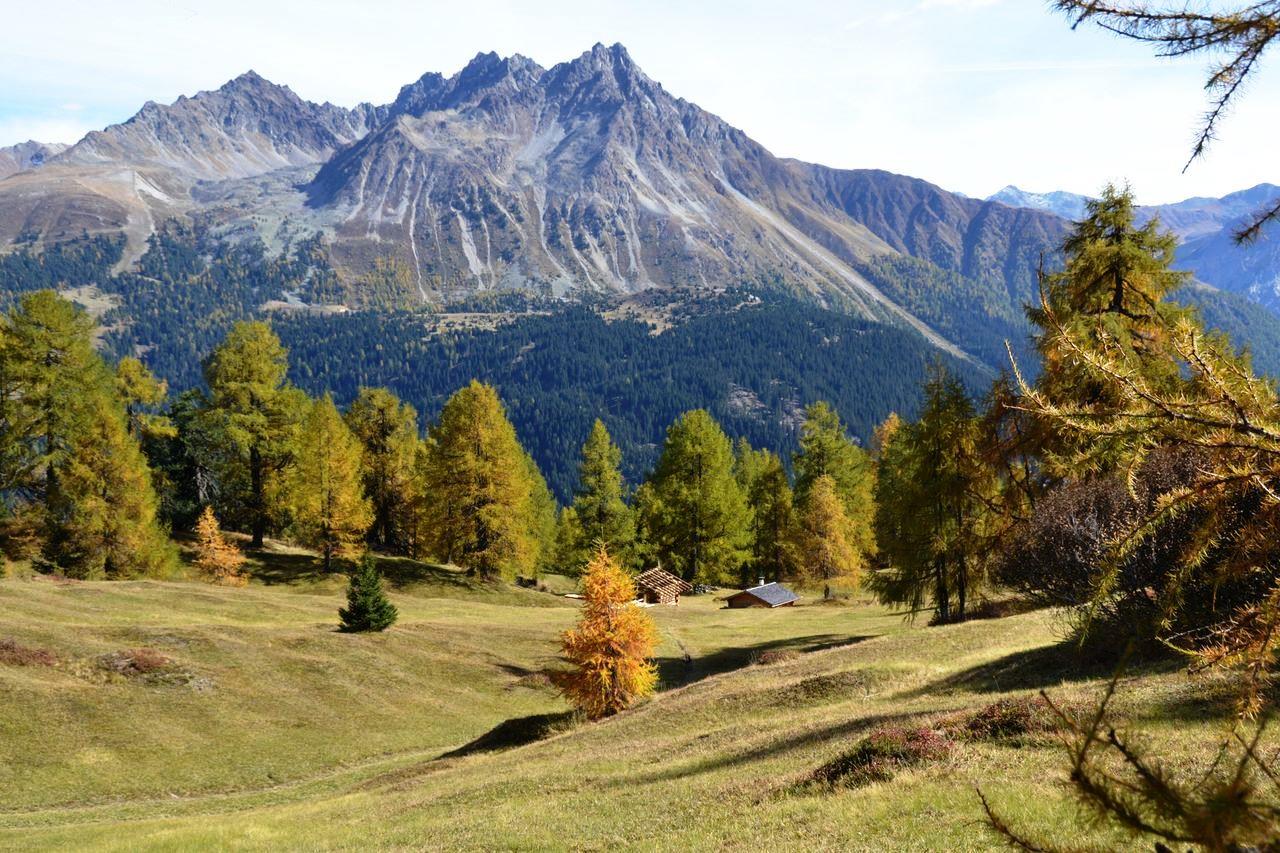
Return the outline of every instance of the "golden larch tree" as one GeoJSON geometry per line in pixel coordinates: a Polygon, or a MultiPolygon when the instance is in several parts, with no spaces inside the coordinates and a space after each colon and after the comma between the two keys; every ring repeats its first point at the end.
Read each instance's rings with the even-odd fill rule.
{"type": "Polygon", "coordinates": [[[242,571],[245,558],[241,551],[223,536],[217,519],[211,507],[206,505],[197,523],[195,531],[197,540],[195,565],[208,579],[217,584],[229,586],[246,586],[249,577],[242,571]]]}
{"type": "Polygon", "coordinates": [[[535,563],[539,548],[534,529],[534,465],[524,452],[494,387],[474,381],[451,396],[430,432],[420,488],[427,501],[426,529],[429,540],[426,549],[441,561],[454,563],[485,579],[511,576],[535,563]]]}
{"type": "Polygon", "coordinates": [[[831,583],[840,582],[853,586],[857,584],[863,565],[862,553],[851,543],[850,523],[833,477],[825,474],[818,477],[813,483],[802,512],[799,537],[801,573],[811,583],[824,585],[824,598],[831,599],[831,583]]]}
{"type": "Polygon", "coordinates": [[[363,492],[362,445],[342,419],[330,395],[326,395],[312,404],[303,422],[298,443],[296,461],[287,481],[288,502],[292,515],[294,532],[300,542],[321,552],[326,572],[331,570],[333,556],[352,553],[374,522],[373,508],[363,492]]]}
{"type": "Polygon", "coordinates": [[[558,682],[564,695],[589,718],[595,720],[620,712],[655,690],[658,672],[651,660],[657,641],[657,631],[651,617],[634,603],[635,589],[630,576],[602,546],[588,563],[584,580],[584,610],[578,626],[564,633],[562,640],[564,655],[575,668],[559,677],[558,682]]]}

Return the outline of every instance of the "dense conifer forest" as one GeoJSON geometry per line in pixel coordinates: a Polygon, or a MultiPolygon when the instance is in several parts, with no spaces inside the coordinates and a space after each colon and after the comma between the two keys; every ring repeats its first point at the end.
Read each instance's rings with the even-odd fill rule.
{"type": "MultiPolygon", "coordinates": [[[[1024,311],[1003,288],[989,287],[906,256],[867,263],[866,275],[953,340],[963,341],[975,361],[942,357],[912,331],[847,316],[757,283],[748,296],[746,289],[701,296],[661,335],[640,320],[604,320],[600,305],[575,305],[511,292],[484,294],[441,310],[490,314],[494,322],[440,331],[434,314],[398,309],[372,281],[366,310],[328,312],[294,307],[268,313],[289,352],[292,381],[313,394],[331,391],[340,405],[350,404],[360,386],[389,387],[429,418],[437,414],[447,396],[475,376],[499,387],[518,433],[562,501],[572,493],[576,475],[568,460],[599,414],[624,451],[624,473],[634,484],[651,468],[664,430],[680,412],[704,406],[733,433],[788,457],[796,447],[800,409],[816,399],[828,400],[864,443],[887,413],[915,414],[927,365],[940,358],[975,392],[1008,364],[1007,342],[1025,370],[1034,375],[1036,363],[1024,311]]],[[[0,259],[0,296],[8,300],[21,293],[50,288],[99,304],[102,345],[110,359],[136,355],[176,393],[201,384],[201,362],[237,320],[261,317],[265,302],[319,305],[339,290],[319,235],[272,256],[259,241],[228,243],[190,226],[169,222],[154,235],[136,265],[124,264],[124,238],[97,236],[13,252],[0,259]]],[[[1280,326],[1263,309],[1209,288],[1186,287],[1178,298],[1201,309],[1206,323],[1248,341],[1260,370],[1280,373],[1280,326]]]]}

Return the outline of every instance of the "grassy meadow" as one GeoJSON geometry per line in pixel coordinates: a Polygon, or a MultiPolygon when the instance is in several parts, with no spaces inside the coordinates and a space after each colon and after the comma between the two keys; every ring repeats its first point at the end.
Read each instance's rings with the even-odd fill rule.
{"type": "MultiPolygon", "coordinates": [[[[1096,697],[1110,672],[1084,667],[1059,643],[1061,619],[1046,611],[932,629],[860,599],[829,605],[811,599],[779,611],[725,610],[708,595],[652,610],[661,632],[662,692],[630,712],[596,724],[575,722],[545,674],[558,663],[557,636],[575,620],[577,603],[552,592],[476,583],[451,570],[397,559],[384,562],[400,621],[383,635],[346,635],[334,630],[345,578],[319,575],[309,554],[280,548],[257,560],[251,586],[232,590],[189,581],[74,582],[16,572],[0,583],[0,670],[0,849],[343,849],[396,848],[536,849],[986,849],[997,845],[980,820],[978,785],[1014,820],[1086,849],[1123,846],[1125,839],[1087,830],[1064,788],[1062,751],[1048,739],[959,743],[945,758],[863,787],[833,790],[805,783],[812,772],[879,726],[926,726],[1046,687],[1055,697],[1084,702],[1096,697]],[[465,747],[505,722],[495,735],[545,729],[543,739],[498,750],[465,747]]],[[[1214,676],[1192,677],[1172,663],[1146,667],[1120,686],[1118,709],[1172,749],[1176,765],[1190,771],[1206,758],[1194,746],[1227,724],[1227,688],[1214,676]]],[[[555,590],[572,588],[566,579],[550,580],[555,590]]]]}

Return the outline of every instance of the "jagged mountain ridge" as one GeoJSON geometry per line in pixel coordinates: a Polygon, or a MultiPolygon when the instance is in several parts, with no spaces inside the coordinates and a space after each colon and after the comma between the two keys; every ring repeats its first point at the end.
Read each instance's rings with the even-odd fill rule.
{"type": "Polygon", "coordinates": [[[350,110],[326,103],[318,105],[300,98],[287,87],[273,84],[251,70],[213,91],[201,92],[190,98],[183,96],[167,107],[150,101],[128,121],[88,135],[50,160],[50,165],[90,165],[128,163],[134,166],[161,169],[199,180],[217,180],[255,176],[278,169],[323,162],[343,147],[363,137],[378,120],[378,109],[366,104],[350,110]]]}
{"type": "Polygon", "coordinates": [[[149,103],[131,120],[92,134],[35,170],[0,181],[0,240],[68,238],[84,232],[124,231],[135,259],[160,220],[188,216],[228,235],[258,234],[278,248],[291,237],[324,230],[353,304],[360,304],[360,284],[371,269],[386,272],[406,304],[435,302],[489,289],[520,288],[553,294],[631,292],[655,287],[705,289],[745,283],[781,289],[870,318],[912,326],[945,350],[961,351],[867,277],[866,261],[902,252],[997,281],[1004,290],[1023,291],[1032,267],[1025,257],[1011,264],[1006,247],[1052,238],[1060,227],[1049,217],[1039,220],[882,172],[834,170],[775,157],[741,131],[664,89],[639,69],[622,46],[601,46],[547,70],[525,57],[481,54],[455,75],[428,74],[403,88],[392,104],[347,109],[310,103],[250,72],[218,88],[163,106],[149,103]]]}
{"type": "Polygon", "coordinates": [[[45,158],[42,164],[0,180],[0,243],[33,237],[55,241],[89,233],[122,231],[129,237],[132,259],[140,255],[150,234],[164,218],[189,216],[203,208],[200,186],[289,172],[298,168],[315,167],[343,147],[363,137],[380,119],[379,109],[366,104],[350,110],[328,104],[314,104],[250,71],[219,87],[164,105],[148,102],[130,120],[88,134],[76,144],[45,158]]]}
{"type": "Polygon", "coordinates": [[[967,324],[994,317],[996,331],[1018,324],[1022,304],[1035,296],[1035,267],[1060,244],[1068,223],[1055,215],[952,194],[924,181],[875,170],[841,170],[776,157],[742,132],[688,101],[673,96],[641,71],[621,45],[597,47],[548,69],[525,57],[482,53],[455,75],[425,74],[384,106],[314,104],[252,72],[168,106],[149,103],[128,121],[94,133],[40,165],[0,181],[0,242],[57,240],[89,233],[123,231],[129,239],[124,264],[140,256],[158,223],[169,217],[190,218],[226,240],[260,236],[274,250],[322,231],[343,287],[321,298],[360,307],[372,289],[409,307],[467,297],[477,291],[519,289],[557,296],[623,294],[655,288],[696,291],[743,284],[781,290],[867,318],[913,327],[940,348],[957,355],[969,344],[932,302],[965,303],[962,297],[935,299],[928,287],[980,292],[967,324]],[[902,256],[918,262],[905,283],[880,262],[902,256]]]}

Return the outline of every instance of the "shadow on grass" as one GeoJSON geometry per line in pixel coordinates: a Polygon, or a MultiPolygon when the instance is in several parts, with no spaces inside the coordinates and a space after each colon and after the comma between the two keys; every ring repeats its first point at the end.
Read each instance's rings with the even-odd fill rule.
{"type": "Polygon", "coordinates": [[[683,656],[671,656],[656,659],[661,683],[667,689],[682,686],[718,674],[745,667],[753,663],[759,654],[769,651],[785,650],[800,652],[812,652],[854,644],[870,638],[870,636],[855,636],[832,634],[822,634],[787,638],[746,646],[725,648],[706,655],[694,655],[688,652],[683,656]]]}
{"type": "Polygon", "coordinates": [[[268,585],[292,585],[318,582],[329,576],[338,574],[337,571],[326,574],[323,569],[323,561],[310,554],[281,553],[265,550],[248,550],[247,555],[252,561],[248,566],[252,578],[268,585]]]}
{"type": "Polygon", "coordinates": [[[576,712],[567,711],[507,719],[474,740],[456,749],[442,754],[439,758],[449,758],[513,748],[537,741],[570,729],[579,722],[580,718],[576,712]]]}
{"type": "Polygon", "coordinates": [[[611,787],[627,787],[642,784],[677,780],[728,768],[749,764],[812,745],[848,738],[851,747],[856,739],[877,728],[892,724],[898,724],[923,716],[918,712],[897,712],[858,718],[800,731],[783,738],[769,741],[756,746],[701,760],[682,766],[668,767],[648,773],[631,774],[625,779],[612,782],[611,787]]]}
{"type": "MultiPolygon", "coordinates": [[[[1073,640],[1016,652],[957,672],[919,687],[907,695],[913,697],[949,692],[996,693],[1025,690],[1034,691],[1057,686],[1064,683],[1108,679],[1114,675],[1119,661],[1112,656],[1084,653],[1073,640]]],[[[1130,660],[1124,671],[1124,677],[1176,671],[1182,667],[1177,659],[1167,656],[1152,655],[1130,660]]]]}
{"type": "MultiPolygon", "coordinates": [[[[254,562],[251,568],[253,577],[266,585],[315,583],[331,577],[344,577],[352,568],[352,562],[344,560],[334,560],[332,571],[325,573],[320,557],[302,553],[282,553],[266,550],[247,552],[254,562]]],[[[465,590],[481,590],[495,588],[496,584],[479,580],[453,568],[425,563],[402,557],[377,556],[378,570],[393,590],[421,584],[465,590]]]]}

